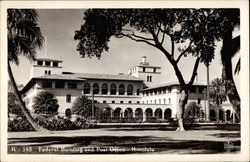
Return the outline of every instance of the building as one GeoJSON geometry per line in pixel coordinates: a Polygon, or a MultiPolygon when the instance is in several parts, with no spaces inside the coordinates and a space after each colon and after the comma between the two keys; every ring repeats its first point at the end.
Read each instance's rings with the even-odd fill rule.
{"type": "MultiPolygon", "coordinates": [[[[153,118],[162,120],[166,120],[171,118],[175,118],[178,102],[180,95],[180,87],[178,83],[174,83],[160,84],[161,79],[161,67],[153,66],[146,61],[146,57],[144,56],[140,64],[130,69],[129,70],[128,74],[101,74],[81,73],[63,72],[63,61],[44,58],[36,59],[33,63],[30,79],[29,81],[22,90],[25,102],[29,110],[32,112],[33,98],[37,93],[37,92],[47,90],[53,93],[58,100],[59,106],[59,114],[63,116],[72,116],[71,108],[72,104],[76,98],[82,95],[85,95],[94,99],[95,105],[100,111],[103,119],[108,119],[135,118],[143,121],[148,120],[153,118]]],[[[189,94],[189,102],[195,101],[200,106],[202,111],[205,113],[210,113],[211,120],[216,120],[216,107],[212,105],[210,111],[206,112],[206,101],[204,97],[203,91],[206,85],[198,83],[194,83],[189,94]]],[[[220,119],[225,121],[231,119],[232,111],[232,106],[228,104],[226,108],[220,107],[220,119]]]]}

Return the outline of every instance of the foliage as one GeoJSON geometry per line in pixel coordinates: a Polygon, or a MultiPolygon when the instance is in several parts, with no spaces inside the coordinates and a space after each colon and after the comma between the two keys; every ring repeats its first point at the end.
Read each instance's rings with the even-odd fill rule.
{"type": "Polygon", "coordinates": [[[34,112],[37,114],[41,113],[42,114],[49,114],[53,115],[57,113],[59,106],[57,102],[59,101],[54,97],[53,93],[52,93],[48,91],[40,91],[34,98],[34,106],[33,104],[34,112]]]}
{"type": "Polygon", "coordinates": [[[92,100],[90,100],[87,96],[83,95],[85,96],[80,96],[74,100],[76,101],[73,102],[72,109],[73,113],[81,116],[86,118],[91,116],[92,112],[92,100]]]}
{"type": "Polygon", "coordinates": [[[27,119],[23,118],[16,118],[18,119],[8,120],[8,131],[10,132],[14,132],[29,131],[34,131],[34,129],[30,123],[29,123],[27,119]]]}
{"type": "Polygon", "coordinates": [[[201,106],[199,105],[194,101],[190,102],[186,105],[186,107],[184,115],[185,123],[193,123],[200,119],[202,114],[200,114],[201,112],[201,106]]]}
{"type": "Polygon", "coordinates": [[[8,94],[8,115],[9,113],[14,114],[16,114],[18,116],[23,116],[23,114],[21,110],[20,104],[18,102],[16,94],[12,91],[9,91],[8,94]]]}
{"type": "Polygon", "coordinates": [[[224,85],[225,83],[221,80],[223,79],[215,78],[216,79],[212,80],[209,86],[209,90],[210,98],[212,102],[218,105],[222,104],[222,102],[226,101],[225,85],[224,85]]]}
{"type": "Polygon", "coordinates": [[[8,60],[17,64],[19,63],[19,56],[22,54],[30,60],[34,59],[36,55],[36,48],[42,46],[44,40],[40,29],[37,24],[38,15],[37,14],[36,10],[30,9],[8,9],[7,11],[8,15],[7,18],[8,40],[8,60]]]}

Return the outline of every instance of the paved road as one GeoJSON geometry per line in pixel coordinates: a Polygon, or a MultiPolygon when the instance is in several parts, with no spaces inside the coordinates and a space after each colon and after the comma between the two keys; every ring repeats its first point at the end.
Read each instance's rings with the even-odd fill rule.
{"type": "Polygon", "coordinates": [[[182,154],[193,153],[197,154],[204,153],[238,153],[240,150],[240,131],[234,130],[192,130],[181,132],[156,128],[102,128],[98,129],[90,129],[67,131],[56,131],[51,134],[35,132],[13,132],[8,134],[9,153],[23,153],[23,147],[29,146],[33,147],[31,153],[54,153],[60,154],[69,153],[85,153],[112,154],[117,153],[121,154],[126,153],[147,153],[182,154]],[[18,151],[11,151],[11,147],[16,147],[18,151]],[[53,148],[57,150],[47,150],[53,148]],[[71,148],[65,151],[65,148],[71,148]],[[79,147],[79,151],[75,149],[79,147]],[[56,149],[60,147],[60,150],[56,149]]]}

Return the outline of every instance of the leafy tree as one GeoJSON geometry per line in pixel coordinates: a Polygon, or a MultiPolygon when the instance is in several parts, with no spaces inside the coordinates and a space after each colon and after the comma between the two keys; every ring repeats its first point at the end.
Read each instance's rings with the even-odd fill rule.
{"type": "Polygon", "coordinates": [[[225,83],[221,80],[223,79],[215,78],[216,79],[212,80],[209,86],[209,92],[211,101],[217,105],[217,122],[219,118],[219,107],[222,103],[222,102],[226,101],[227,98],[226,97],[225,83]]]}
{"type": "Polygon", "coordinates": [[[90,100],[87,96],[83,95],[85,96],[81,96],[77,97],[73,103],[72,109],[73,113],[81,116],[86,118],[91,116],[92,112],[92,100],[90,100]]]}
{"type": "Polygon", "coordinates": [[[21,107],[20,109],[20,104],[19,104],[15,93],[11,91],[9,91],[8,94],[8,114],[16,114],[18,116],[23,116],[23,114],[21,110],[20,112],[21,107]]]}
{"type": "Polygon", "coordinates": [[[36,123],[25,106],[25,105],[17,88],[17,86],[14,78],[13,75],[10,64],[14,62],[17,66],[19,63],[19,55],[23,55],[29,59],[29,60],[33,60],[35,58],[36,54],[36,48],[40,48],[42,45],[43,41],[43,37],[41,33],[40,29],[37,25],[37,20],[38,16],[36,11],[35,10],[27,9],[8,9],[7,12],[7,20],[8,42],[8,72],[10,81],[17,99],[20,106],[21,110],[27,119],[31,124],[34,128],[35,130],[40,131],[44,131],[44,129],[36,123]]]}
{"type": "MultiPolygon", "coordinates": [[[[216,21],[220,23],[218,24],[221,28],[221,37],[223,41],[222,44],[221,54],[221,58],[223,66],[222,75],[222,79],[224,80],[226,91],[227,96],[230,102],[233,106],[236,111],[236,112],[239,117],[240,111],[240,97],[236,88],[236,86],[233,78],[232,59],[232,58],[235,54],[240,48],[240,36],[237,37],[233,39],[232,35],[235,28],[236,27],[240,25],[240,10],[238,9],[225,9],[221,10],[216,10],[216,14],[221,15],[219,16],[218,16],[216,21]]],[[[238,62],[236,65],[236,71],[239,71],[240,67],[240,58],[238,62]]]]}
{"type": "Polygon", "coordinates": [[[100,58],[103,51],[108,51],[108,44],[112,36],[119,38],[127,38],[133,41],[147,44],[148,45],[161,51],[163,54],[173,67],[181,88],[181,95],[178,108],[177,107],[178,130],[184,130],[183,123],[183,111],[188,99],[188,92],[193,83],[196,76],[200,61],[209,64],[214,57],[215,39],[219,39],[219,33],[213,21],[214,19],[214,10],[210,9],[90,9],[84,12],[84,24],[75,33],[74,39],[79,41],[77,48],[81,56],[85,57],[86,56],[90,57],[95,56],[100,58]],[[185,82],[181,71],[178,66],[179,61],[185,56],[190,55],[196,59],[193,68],[189,82],[185,82]],[[178,52],[174,50],[178,48],[178,52]]]}
{"type": "Polygon", "coordinates": [[[58,102],[58,100],[54,97],[53,93],[52,93],[48,91],[40,91],[34,98],[34,103],[33,107],[35,111],[34,112],[38,114],[42,114],[53,115],[57,113],[59,107],[58,102]]]}

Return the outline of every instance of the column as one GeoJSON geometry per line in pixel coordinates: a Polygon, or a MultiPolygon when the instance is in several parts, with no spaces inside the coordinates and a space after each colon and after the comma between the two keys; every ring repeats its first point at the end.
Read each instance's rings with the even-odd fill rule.
{"type": "Polygon", "coordinates": [[[227,115],[226,110],[224,114],[224,120],[226,124],[227,122],[227,115]]]}
{"type": "Polygon", "coordinates": [[[145,111],[142,113],[143,117],[143,121],[147,120],[146,119],[146,112],[145,111]]]}
{"type": "Polygon", "coordinates": [[[235,112],[232,112],[233,118],[233,123],[235,123],[235,112]]]}
{"type": "Polygon", "coordinates": [[[164,114],[165,110],[162,110],[162,120],[164,120],[164,114]]]}
{"type": "Polygon", "coordinates": [[[132,117],[135,118],[135,110],[132,109],[132,117]]]}

